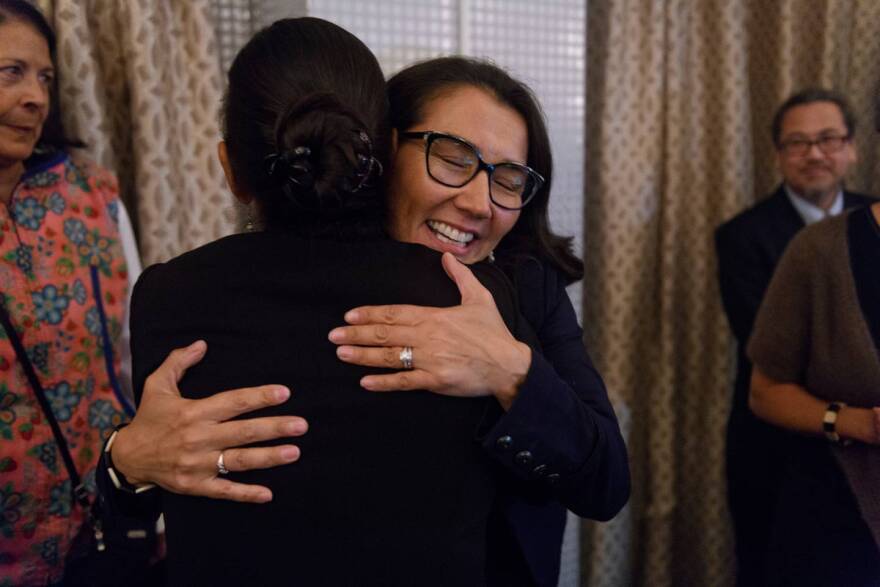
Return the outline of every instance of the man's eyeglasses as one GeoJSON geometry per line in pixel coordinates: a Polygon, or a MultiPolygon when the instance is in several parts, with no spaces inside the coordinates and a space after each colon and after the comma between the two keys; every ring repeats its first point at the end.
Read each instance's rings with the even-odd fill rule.
{"type": "Polygon", "coordinates": [[[544,183],[544,178],[528,166],[510,162],[491,164],[484,161],[477,147],[464,139],[448,134],[432,131],[401,132],[401,138],[424,139],[428,175],[440,184],[450,187],[462,187],[471,181],[482,170],[486,170],[488,176],[490,200],[502,209],[517,210],[523,208],[534,196],[544,183]]]}
{"type": "Polygon", "coordinates": [[[796,156],[802,156],[807,154],[811,149],[813,145],[817,145],[824,154],[829,155],[840,151],[850,140],[850,136],[846,135],[825,135],[815,139],[799,138],[795,138],[782,141],[779,145],[779,149],[787,155],[796,156]]]}

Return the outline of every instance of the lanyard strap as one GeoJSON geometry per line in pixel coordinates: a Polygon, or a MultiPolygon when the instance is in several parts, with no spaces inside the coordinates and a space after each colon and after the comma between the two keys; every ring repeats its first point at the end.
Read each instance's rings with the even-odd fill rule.
{"type": "Polygon", "coordinates": [[[89,507],[88,492],[81,480],[75,466],[65,438],[57,421],[37,375],[6,309],[4,296],[0,292],[0,321],[13,347],[27,379],[34,392],[48,422],[51,428],[72,484],[74,498],[88,513],[89,507]]]}

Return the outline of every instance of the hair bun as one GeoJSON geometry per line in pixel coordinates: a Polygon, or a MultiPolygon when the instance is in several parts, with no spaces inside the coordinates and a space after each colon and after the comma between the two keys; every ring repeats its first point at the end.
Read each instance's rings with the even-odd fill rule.
{"type": "Polygon", "coordinates": [[[268,175],[279,184],[290,182],[307,190],[314,187],[314,167],[311,160],[311,150],[307,147],[299,146],[290,151],[270,154],[266,159],[268,175]]]}
{"type": "Polygon", "coordinates": [[[311,95],[289,106],[278,119],[275,130],[277,151],[266,158],[267,174],[282,187],[284,194],[298,206],[313,210],[333,210],[358,209],[363,207],[365,198],[354,196],[371,184],[371,179],[381,174],[382,166],[373,153],[372,142],[362,122],[332,94],[320,93],[311,95]]]}

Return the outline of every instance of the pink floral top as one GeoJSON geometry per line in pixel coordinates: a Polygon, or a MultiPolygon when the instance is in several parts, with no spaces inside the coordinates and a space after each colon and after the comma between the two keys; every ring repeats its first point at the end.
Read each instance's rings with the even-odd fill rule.
{"type": "MultiPolygon", "coordinates": [[[[118,231],[119,200],[116,180],[109,171],[59,155],[26,173],[7,206],[0,206],[0,293],[63,432],[80,476],[94,494],[94,471],[104,438],[127,417],[117,379],[119,364],[119,342],[128,289],[127,271],[118,231]]],[[[4,331],[0,327],[0,585],[45,585],[60,580],[70,543],[84,523],[84,511],[73,499],[71,483],[51,430],[4,331]]]]}

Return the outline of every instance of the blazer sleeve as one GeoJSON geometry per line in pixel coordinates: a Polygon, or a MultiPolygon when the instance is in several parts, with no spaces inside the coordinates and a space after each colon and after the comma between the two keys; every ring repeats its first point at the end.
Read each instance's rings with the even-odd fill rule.
{"type": "Polygon", "coordinates": [[[529,267],[516,279],[523,315],[536,333],[542,352],[533,350],[532,364],[527,377],[509,411],[501,415],[482,440],[483,448],[490,457],[519,479],[545,485],[562,504],[580,516],[607,521],[620,510],[629,498],[630,480],[627,451],[603,382],[587,354],[574,310],[565,289],[564,279],[556,270],[536,262],[528,262],[529,267]]]}
{"type": "Polygon", "coordinates": [[[751,237],[744,228],[733,224],[725,224],[717,230],[715,236],[720,290],[723,306],[732,330],[741,348],[745,348],[753,327],[766,288],[771,276],[765,268],[766,264],[756,239],[751,237]]]}

